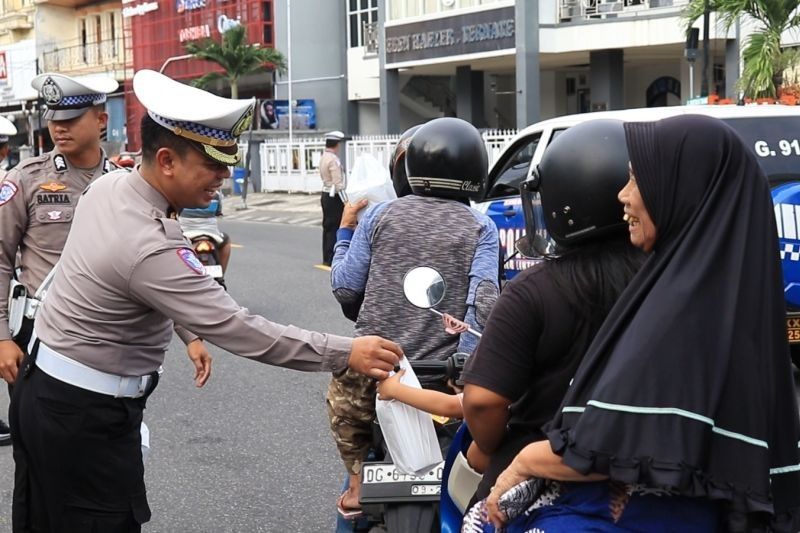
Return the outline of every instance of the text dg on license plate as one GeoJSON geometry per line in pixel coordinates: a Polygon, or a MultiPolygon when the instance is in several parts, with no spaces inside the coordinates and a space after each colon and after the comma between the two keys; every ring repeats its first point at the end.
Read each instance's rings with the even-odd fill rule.
{"type": "Polygon", "coordinates": [[[367,464],[363,465],[362,484],[387,483],[400,483],[404,482],[421,483],[432,483],[441,484],[444,466],[444,462],[434,466],[426,473],[420,476],[405,474],[398,471],[394,465],[390,464],[367,464]]]}

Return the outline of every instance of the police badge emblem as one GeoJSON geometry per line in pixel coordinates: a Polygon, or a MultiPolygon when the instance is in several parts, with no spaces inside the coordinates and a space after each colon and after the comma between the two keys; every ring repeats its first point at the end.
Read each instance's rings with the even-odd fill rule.
{"type": "Polygon", "coordinates": [[[253,107],[251,106],[245,112],[237,121],[232,128],[231,133],[234,137],[239,137],[243,132],[249,128],[252,122],[253,116],[253,107]]]}
{"type": "Polygon", "coordinates": [[[56,154],[53,160],[56,171],[58,172],[67,171],[68,167],[66,158],[61,154],[56,154]]]}
{"type": "Polygon", "coordinates": [[[40,91],[46,104],[51,106],[59,104],[63,98],[63,92],[51,77],[48,77],[45,81],[40,91]]]}
{"type": "Polygon", "coordinates": [[[177,254],[186,265],[197,274],[204,275],[205,273],[205,269],[203,265],[197,256],[194,251],[188,248],[181,248],[176,250],[177,254]]]}

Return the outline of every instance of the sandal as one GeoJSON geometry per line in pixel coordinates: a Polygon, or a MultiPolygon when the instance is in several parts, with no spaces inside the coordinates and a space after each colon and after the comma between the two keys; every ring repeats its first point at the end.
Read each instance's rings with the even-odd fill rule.
{"type": "Polygon", "coordinates": [[[342,517],[346,519],[354,519],[360,517],[362,514],[362,508],[356,508],[344,507],[344,499],[349,490],[341,494],[337,501],[337,510],[342,517]]]}

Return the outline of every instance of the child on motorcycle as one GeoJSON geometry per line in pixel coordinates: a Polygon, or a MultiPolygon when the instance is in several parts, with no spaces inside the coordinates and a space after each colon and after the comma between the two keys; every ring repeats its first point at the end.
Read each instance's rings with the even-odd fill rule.
{"type": "MultiPolygon", "coordinates": [[[[449,382],[450,387],[455,390],[457,394],[449,394],[433,390],[413,387],[401,383],[401,379],[406,370],[402,369],[377,384],[378,399],[383,400],[395,400],[433,415],[460,419],[464,418],[463,409],[463,394],[462,389],[449,382]]],[[[476,472],[482,473],[488,465],[488,457],[472,442],[469,448],[466,457],[469,464],[476,472]]]]}

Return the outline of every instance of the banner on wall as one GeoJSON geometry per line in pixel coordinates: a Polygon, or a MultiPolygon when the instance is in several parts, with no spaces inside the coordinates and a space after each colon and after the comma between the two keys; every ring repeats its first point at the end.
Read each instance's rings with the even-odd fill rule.
{"type": "MultiPolygon", "coordinates": [[[[260,113],[260,129],[284,130],[289,128],[289,100],[264,100],[259,103],[260,113]]],[[[291,117],[293,129],[300,130],[316,129],[316,105],[314,99],[298,99],[293,101],[291,117]]]]}

